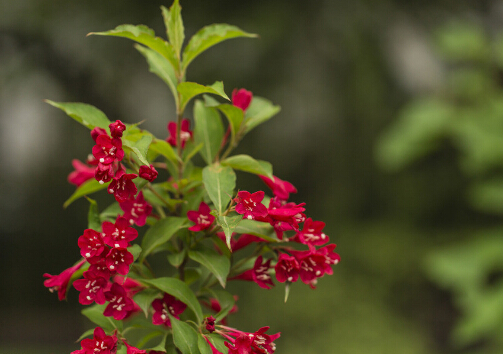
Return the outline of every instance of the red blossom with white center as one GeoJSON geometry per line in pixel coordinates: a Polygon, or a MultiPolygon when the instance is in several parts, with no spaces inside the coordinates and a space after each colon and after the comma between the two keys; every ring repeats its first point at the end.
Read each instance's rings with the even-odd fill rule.
{"type": "Polygon", "coordinates": [[[155,325],[165,325],[171,328],[171,323],[169,318],[168,313],[174,317],[174,318],[179,319],[179,315],[184,312],[187,306],[186,304],[178,300],[170,294],[165,293],[162,299],[156,299],[152,302],[152,306],[155,312],[152,317],[152,323],[155,325]]]}
{"type": "Polygon", "coordinates": [[[262,263],[263,257],[259,256],[256,260],[254,264],[253,268],[246,271],[239,275],[230,279],[238,279],[242,280],[253,281],[258,284],[261,288],[270,289],[274,284],[269,273],[269,269],[271,268],[271,258],[262,263]]]}
{"type": "Polygon", "coordinates": [[[48,288],[50,292],[57,291],[58,293],[58,298],[60,301],[65,299],[68,287],[70,280],[74,273],[82,267],[86,263],[85,259],[78,262],[78,263],[71,267],[66,269],[58,275],[53,275],[46,273],[42,275],[46,278],[49,278],[44,281],[44,286],[48,288]]]}
{"type": "Polygon", "coordinates": [[[326,243],[329,241],[329,237],[324,233],[322,231],[325,226],[325,223],[321,221],[314,221],[310,218],[307,218],[304,223],[302,231],[300,231],[289,241],[296,241],[305,244],[318,246],[326,243]]]}
{"type": "Polygon", "coordinates": [[[114,163],[110,164],[108,164],[98,163],[94,171],[94,178],[101,184],[111,181],[115,174],[114,165],[114,163]]]}
{"type": "Polygon", "coordinates": [[[305,203],[296,204],[294,203],[283,203],[275,197],[270,200],[269,206],[267,210],[268,212],[268,216],[274,221],[270,223],[273,224],[279,222],[284,222],[290,225],[293,229],[298,230],[298,223],[305,221],[305,214],[303,214],[304,208],[305,203]]]}
{"type": "Polygon", "coordinates": [[[316,253],[323,256],[325,261],[324,265],[324,269],[325,273],[330,275],[333,274],[333,270],[330,265],[334,265],[340,263],[340,257],[338,253],[333,252],[336,246],[335,244],[330,244],[316,250],[316,253]]]}
{"type": "Polygon", "coordinates": [[[133,263],[134,259],[133,255],[124,248],[112,248],[106,256],[106,260],[105,261],[108,268],[111,272],[116,272],[120,274],[125,275],[129,272],[129,266],[133,263]]]}
{"type": "Polygon", "coordinates": [[[253,333],[244,332],[224,326],[220,326],[226,331],[219,331],[220,334],[230,341],[224,343],[229,349],[229,354],[250,354],[255,353],[266,354],[270,354],[274,353],[276,349],[275,340],[280,337],[281,333],[269,335],[265,333],[270,327],[266,326],[253,333]]]}
{"type": "Polygon", "coordinates": [[[113,283],[111,287],[110,291],[105,292],[105,299],[110,302],[105,309],[103,315],[107,317],[112,317],[116,320],[122,320],[127,316],[129,312],[133,310],[134,306],[133,302],[127,295],[126,290],[122,286],[117,283],[113,283]]]}
{"type": "Polygon", "coordinates": [[[153,208],[144,198],[142,190],[141,190],[136,198],[132,197],[123,202],[119,204],[121,208],[124,212],[123,217],[128,220],[129,224],[133,225],[134,224],[141,226],[145,225],[147,217],[151,214],[153,208]]]}
{"type": "Polygon", "coordinates": [[[88,165],[76,159],[72,159],[72,165],[76,171],[72,171],[68,176],[68,182],[77,186],[83,185],[82,184],[95,176],[95,168],[88,165]]]}
{"type": "Polygon", "coordinates": [[[241,109],[241,110],[246,111],[250,104],[253,98],[253,93],[243,88],[239,89],[234,89],[232,93],[231,100],[233,105],[241,109]]]}
{"type": "Polygon", "coordinates": [[[287,282],[296,282],[299,276],[300,266],[298,262],[295,257],[282,253],[279,257],[278,261],[275,267],[275,272],[277,280],[282,283],[287,282]]]}
{"type": "Polygon", "coordinates": [[[106,302],[104,292],[108,284],[108,280],[95,273],[89,270],[83,273],[84,279],[79,279],[74,281],[73,286],[80,292],[79,297],[79,302],[83,305],[89,305],[94,302],[98,304],[103,304],[106,302]]]}
{"type": "Polygon", "coordinates": [[[265,194],[263,191],[258,191],[251,194],[250,192],[246,191],[239,191],[236,198],[233,200],[237,203],[235,207],[235,211],[240,214],[243,214],[243,218],[250,219],[250,220],[267,217],[268,211],[266,207],[261,203],[264,198],[265,194]]]}
{"type": "Polygon", "coordinates": [[[81,343],[82,349],[72,352],[72,354],[116,354],[117,350],[117,337],[114,335],[108,337],[101,327],[96,327],[93,335],[93,339],[87,338],[82,340],[81,343]]]}
{"type": "MultiPolygon", "coordinates": [[[[193,133],[190,129],[190,120],[183,118],[181,123],[180,132],[181,149],[183,148],[188,140],[192,139],[193,133]]],[[[177,145],[177,122],[169,122],[167,128],[170,135],[166,140],[171,146],[176,147],[177,145]]]]}
{"type": "Polygon", "coordinates": [[[107,190],[109,194],[113,194],[117,202],[121,203],[125,201],[131,197],[135,196],[137,192],[137,188],[132,180],[138,177],[136,174],[126,174],[123,170],[119,170],[116,174],[109,186],[107,190]]]}
{"type": "Polygon", "coordinates": [[[78,247],[79,245],[81,255],[87,259],[97,256],[101,254],[105,248],[105,244],[103,239],[101,233],[98,232],[92,229],[86,229],[82,235],[78,238],[78,247]]]}
{"type": "Polygon", "coordinates": [[[207,204],[202,201],[199,206],[198,211],[191,210],[187,212],[187,216],[189,220],[196,224],[188,228],[190,230],[195,232],[204,230],[209,228],[216,218],[212,215],[210,213],[211,210],[207,204]]]}
{"type": "Polygon", "coordinates": [[[299,262],[300,268],[299,274],[301,279],[305,284],[309,284],[317,278],[322,277],[325,273],[325,255],[320,254],[316,253],[314,249],[311,249],[307,251],[290,251],[297,260],[299,262]]]}
{"type": "Polygon", "coordinates": [[[108,268],[106,264],[106,256],[109,252],[109,248],[107,246],[101,254],[95,257],[88,259],[88,262],[91,263],[90,268],[89,266],[89,271],[94,273],[95,275],[100,276],[106,279],[109,279],[112,274],[112,273],[108,268]]]}
{"type": "Polygon", "coordinates": [[[289,200],[289,193],[297,193],[297,190],[290,182],[282,180],[274,175],[272,180],[266,176],[261,175],[259,176],[262,180],[272,191],[274,196],[278,198],[279,200],[284,201],[289,200]]]}
{"type": "Polygon", "coordinates": [[[153,165],[150,164],[149,166],[144,165],[140,166],[139,171],[139,177],[140,177],[150,182],[152,182],[157,178],[158,174],[157,170],[155,169],[153,165]]]}
{"type": "Polygon", "coordinates": [[[120,138],[112,138],[106,134],[100,134],[96,139],[96,145],[92,149],[93,156],[101,163],[106,164],[110,164],[116,161],[121,161],[124,156],[124,152],[122,148],[122,142],[120,138]]]}
{"type": "Polygon", "coordinates": [[[111,247],[120,248],[126,248],[130,246],[129,242],[137,238],[138,236],[138,231],[132,227],[130,227],[127,219],[123,217],[117,217],[115,224],[110,222],[106,221],[102,223],[103,239],[106,244],[111,247]]]}
{"type": "Polygon", "coordinates": [[[121,138],[123,134],[123,133],[126,129],[126,127],[120,120],[116,120],[116,122],[110,124],[109,127],[111,134],[112,138],[121,138]]]}

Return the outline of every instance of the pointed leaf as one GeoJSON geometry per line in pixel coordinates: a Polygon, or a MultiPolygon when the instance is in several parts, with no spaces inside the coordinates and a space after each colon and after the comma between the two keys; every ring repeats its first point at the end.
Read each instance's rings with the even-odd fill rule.
{"type": "Polygon", "coordinates": [[[217,216],[217,222],[222,228],[225,234],[226,238],[226,243],[229,250],[231,250],[231,246],[230,242],[231,240],[232,234],[238,225],[243,219],[243,215],[237,215],[233,216],[217,216]]]}
{"type": "Polygon", "coordinates": [[[228,119],[231,130],[231,141],[234,145],[235,138],[239,131],[241,127],[243,120],[244,116],[243,111],[239,108],[230,104],[221,104],[216,107],[226,116],[227,120],[228,119]]]}
{"type": "Polygon", "coordinates": [[[173,340],[176,347],[180,350],[182,354],[199,354],[197,332],[188,324],[177,319],[170,315],[169,316],[172,327],[173,340]]]}
{"type": "Polygon", "coordinates": [[[168,38],[170,43],[172,44],[174,48],[178,58],[180,58],[180,54],[182,45],[185,37],[184,33],[184,29],[183,22],[181,15],[181,8],[178,0],[175,0],[169,10],[162,6],[161,7],[168,38]]]}
{"type": "Polygon", "coordinates": [[[214,250],[204,246],[202,244],[198,244],[196,248],[189,250],[188,254],[191,259],[199,263],[208,269],[217,279],[224,289],[225,288],[226,280],[230,270],[230,263],[229,259],[225,256],[218,253],[214,250]]]}
{"type": "Polygon", "coordinates": [[[140,262],[142,263],[146,256],[147,256],[155,250],[155,248],[163,244],[169,240],[180,228],[186,227],[188,226],[183,224],[187,222],[187,218],[177,217],[169,217],[158,220],[153,226],[148,229],[143,238],[141,247],[143,251],[140,256],[140,262]]]}
{"type": "Polygon", "coordinates": [[[174,49],[172,45],[159,37],[155,37],[154,31],[146,26],[142,25],[135,25],[126,24],[115,27],[115,29],[103,32],[92,32],[87,35],[117,36],[130,39],[146,46],[160,54],[170,62],[175,70],[175,72],[178,71],[179,63],[174,49]]]}
{"type": "Polygon", "coordinates": [[[228,96],[226,95],[221,81],[218,81],[213,84],[209,86],[206,86],[192,82],[183,82],[177,85],[177,90],[180,95],[180,108],[182,112],[183,112],[187,103],[194,97],[200,94],[209,93],[217,95],[229,100],[228,96]]]}
{"type": "Polygon", "coordinates": [[[115,329],[122,329],[122,321],[118,321],[110,317],[104,317],[103,313],[107,305],[108,304],[99,305],[95,304],[95,305],[85,308],[80,312],[85,316],[92,322],[103,328],[107,332],[113,331],[115,329]]]}
{"type": "Polygon", "coordinates": [[[179,159],[177,155],[173,149],[171,145],[164,140],[158,139],[153,139],[153,140],[150,146],[150,149],[160,154],[166,158],[170,161],[176,164],[179,159]]]}
{"type": "Polygon", "coordinates": [[[269,242],[278,242],[277,238],[274,237],[274,230],[270,224],[253,220],[243,219],[236,228],[235,232],[242,234],[251,234],[261,238],[269,242]]]}
{"type": "Polygon", "coordinates": [[[142,164],[149,166],[149,163],[146,156],[149,147],[152,141],[152,136],[148,135],[143,135],[138,141],[134,143],[127,139],[122,138],[122,143],[124,147],[131,149],[135,153],[142,164]]]}
{"type": "Polygon", "coordinates": [[[63,206],[64,208],[68,207],[72,202],[84,196],[94,193],[103,189],[107,188],[107,187],[109,183],[105,183],[101,184],[97,181],[94,179],[90,179],[78,187],[75,192],[71,195],[69,199],[64,202],[63,206]]]}
{"type": "Polygon", "coordinates": [[[134,261],[136,261],[141,253],[142,249],[141,249],[140,245],[136,244],[133,244],[133,245],[127,248],[127,249],[133,256],[134,261]]]}
{"type": "Polygon", "coordinates": [[[201,354],[212,354],[212,350],[210,346],[203,336],[202,334],[198,334],[198,348],[201,354]]]}
{"type": "Polygon", "coordinates": [[[204,143],[203,148],[199,152],[208,165],[212,163],[220,148],[224,133],[223,125],[219,113],[213,108],[205,107],[201,100],[196,100],[194,107],[194,119],[195,121],[194,136],[195,143],[204,143]]]}
{"type": "Polygon", "coordinates": [[[222,214],[226,208],[234,192],[236,181],[236,175],[232,168],[215,163],[214,165],[206,166],[203,170],[203,183],[208,194],[219,214],[222,214]]]}
{"type": "Polygon", "coordinates": [[[111,123],[104,113],[100,110],[92,105],[81,103],[61,103],[55,102],[48,100],[44,100],[49,104],[64,111],[68,115],[76,121],[90,129],[92,129],[96,127],[100,127],[104,129],[108,129],[109,124],[111,123]]]}
{"type": "Polygon", "coordinates": [[[157,288],[162,291],[167,293],[177,298],[184,303],[193,311],[196,316],[198,323],[202,323],[203,319],[203,315],[202,311],[201,306],[199,302],[194,293],[186,283],[178,279],[174,278],[163,277],[154,279],[143,280],[143,282],[151,285],[157,288]]]}
{"type": "Polygon", "coordinates": [[[149,70],[153,73],[159,77],[167,84],[171,91],[173,95],[176,103],[178,100],[178,94],[176,90],[177,81],[176,76],[174,69],[172,65],[167,59],[157,52],[151,49],[139,45],[135,45],[135,47],[146,59],[149,66],[149,70]]]}
{"type": "Polygon", "coordinates": [[[89,202],[90,204],[88,214],[88,228],[91,229],[96,230],[100,230],[101,228],[101,223],[97,202],[94,200],[90,198],[86,198],[89,202]]]}
{"type": "Polygon", "coordinates": [[[200,54],[209,48],[225,40],[238,37],[247,37],[252,38],[258,35],[245,32],[237,27],[226,24],[214,24],[202,28],[192,37],[183,52],[182,68],[184,73],[192,60],[193,60],[200,54]]]}
{"type": "Polygon", "coordinates": [[[281,110],[280,106],[274,105],[268,100],[261,97],[254,96],[246,112],[245,122],[246,126],[246,133],[247,133],[257,126],[263,123],[271,118],[275,115],[281,110]]]}
{"type": "Polygon", "coordinates": [[[240,170],[258,175],[264,175],[272,179],[273,179],[272,170],[272,165],[268,162],[254,159],[248,155],[243,154],[239,155],[232,156],[220,162],[223,165],[229,166],[236,170],[240,170]]]}
{"type": "Polygon", "coordinates": [[[155,289],[148,288],[143,290],[135,295],[134,295],[133,299],[143,311],[146,317],[148,317],[148,313],[152,303],[154,299],[158,298],[161,295],[159,291],[155,289]]]}

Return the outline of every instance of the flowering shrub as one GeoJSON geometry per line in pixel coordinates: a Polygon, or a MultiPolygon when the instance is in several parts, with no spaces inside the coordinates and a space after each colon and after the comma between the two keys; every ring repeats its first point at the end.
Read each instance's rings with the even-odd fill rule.
{"type": "Polygon", "coordinates": [[[276,340],[281,333],[267,334],[269,327],[263,327],[253,332],[246,332],[227,326],[227,315],[237,311],[236,296],[224,290],[227,282],[240,279],[254,282],[263,289],[274,287],[274,278],[285,285],[287,299],[290,284],[299,280],[315,289],[317,278],[332,273],[331,265],[338,263],[339,257],[323,230],[325,223],[305,217],[305,205],[289,201],[290,194],[298,192],[292,184],[273,175],[271,164],[243,154],[231,156],[233,150],[247,133],[276,114],[280,108],[244,89],[234,89],[230,101],[220,81],[208,86],[185,81],[187,67],[204,50],[224,40],[236,37],[256,37],[233,26],[220,24],[204,27],[192,37],[182,51],[184,30],[179,2],[175,0],[170,9],[162,7],[169,42],[157,36],[146,26],[121,25],[110,31],[92,34],[130,38],[140,44],[135,47],[146,59],[151,70],[169,86],[176,104],[175,121],[169,122],[161,139],[136,124],[126,124],[118,120],[110,122],[103,112],[88,104],[48,102],[91,130],[91,137],[95,143],[86,164],[74,159],[75,170],[67,179],[78,188],[65,203],[65,207],[84,195],[89,200],[88,227],[77,240],[82,259],[59,275],[46,274],[45,286],[58,292],[58,300],[63,300],[71,286],[79,293],[79,302],[87,307],[81,312],[97,326],[81,336],[81,348],[72,354],[157,353],[274,353],[276,340]],[[236,170],[252,173],[261,178],[272,194],[268,197],[264,191],[236,191],[236,170]],[[97,203],[87,196],[104,189],[116,200],[100,213],[97,203]],[[194,103],[193,124],[184,116],[189,100],[203,94],[211,94],[232,103],[222,103],[210,96],[204,95],[194,103]],[[204,167],[196,166],[193,159],[198,153],[205,163],[204,167]],[[254,249],[245,256],[237,252],[244,248],[254,249]],[[166,263],[160,268],[160,259],[166,263]]]}

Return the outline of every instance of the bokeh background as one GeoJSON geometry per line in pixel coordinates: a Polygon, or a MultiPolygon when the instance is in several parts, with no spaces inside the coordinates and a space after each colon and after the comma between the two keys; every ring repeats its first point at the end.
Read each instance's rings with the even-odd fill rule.
{"type": "MultiPolygon", "coordinates": [[[[181,0],[187,37],[206,24],[224,22],[260,35],[259,39],[228,40],[204,53],[191,65],[187,80],[208,84],[223,79],[228,95],[234,87],[244,87],[282,106],[281,114],[253,131],[237,150],[273,163],[275,175],[292,182],[300,191],[292,200],[307,203],[307,215],[327,223],[325,231],[337,245],[343,261],[334,268],[334,275],[321,278],[315,291],[301,283],[293,285],[288,302],[284,305],[282,284],[267,292],[254,284],[230,284],[239,295],[239,310],[230,323],[248,332],[269,324],[273,333],[281,331],[277,353],[312,353],[497,354],[503,352],[503,39],[503,0],[394,0],[234,1],[181,0]]],[[[154,0],[15,0],[0,0],[0,285],[0,353],[68,353],[79,348],[74,342],[89,325],[81,315],[76,292],[71,290],[68,302],[61,302],[42,285],[44,272],[56,274],[73,264],[78,257],[77,238],[86,227],[87,201],[81,200],[63,210],[62,205],[75,188],[66,182],[73,158],[85,159],[93,144],[86,129],[66,117],[64,113],[44,103],[43,99],[84,102],[102,109],[110,118],[132,123],[145,120],[144,127],[160,137],[167,135],[166,124],[175,117],[168,88],[154,75],[130,41],[118,38],[85,37],[88,32],[109,30],[122,23],[145,24],[164,37],[160,5],[170,6],[170,2],[154,0]]],[[[240,175],[240,182],[250,190],[264,187],[255,178],[240,175]]]]}

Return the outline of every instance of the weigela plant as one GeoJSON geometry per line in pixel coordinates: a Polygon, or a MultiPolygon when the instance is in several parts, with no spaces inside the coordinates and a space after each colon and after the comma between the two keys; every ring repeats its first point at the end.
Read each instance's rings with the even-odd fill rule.
{"type": "Polygon", "coordinates": [[[70,287],[79,292],[79,302],[86,308],[81,312],[96,325],[81,336],[81,347],[72,354],[195,353],[275,353],[275,341],[281,333],[267,334],[269,327],[265,326],[253,332],[245,332],[228,326],[228,314],[237,312],[236,296],[224,290],[228,281],[247,280],[266,290],[272,288],[276,281],[285,284],[285,302],[291,284],[300,280],[314,289],[319,278],[332,273],[332,267],[340,259],[323,230],[326,223],[307,218],[305,204],[290,201],[290,195],[298,191],[292,184],[273,175],[271,164],[244,154],[230,155],[247,133],[276,114],[279,107],[245,89],[234,89],[229,100],[220,81],[208,86],[186,81],[187,68],[197,56],[213,45],[231,38],[256,36],[226,24],[216,24],[202,28],[184,45],[184,29],[179,2],[175,0],[170,9],[162,7],[168,41],[157,36],[146,26],[123,25],[106,32],[91,33],[95,35],[125,37],[138,43],[135,48],[145,57],[151,71],[167,84],[173,95],[176,111],[159,137],[141,128],[139,123],[111,122],[98,108],[82,103],[61,103],[47,101],[89,129],[94,144],[85,163],[73,159],[74,170],[67,179],[78,187],[64,207],[84,196],[89,200],[88,226],[76,240],[82,258],[59,275],[44,274],[46,288],[57,291],[59,300],[64,300],[70,287]],[[236,190],[236,169],[256,175],[265,182],[265,191],[236,190]],[[111,204],[101,211],[89,195],[104,189],[111,197],[111,204]],[[193,107],[193,121],[186,118],[187,104],[198,95],[193,107]]]}

